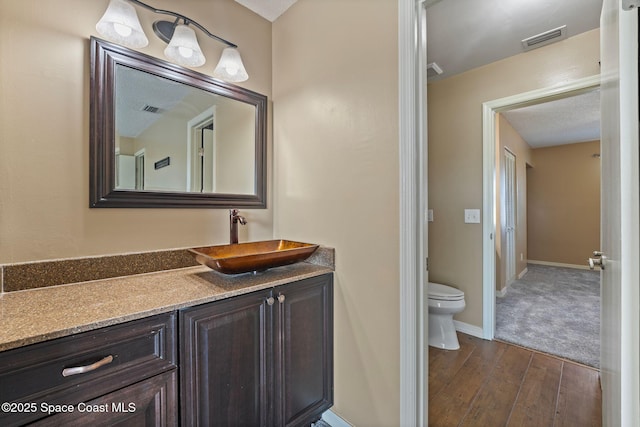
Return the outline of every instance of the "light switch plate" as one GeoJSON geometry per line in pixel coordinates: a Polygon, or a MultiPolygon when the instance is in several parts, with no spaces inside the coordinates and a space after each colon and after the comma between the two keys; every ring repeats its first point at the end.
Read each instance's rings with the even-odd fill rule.
{"type": "Polygon", "coordinates": [[[427,220],[428,222],[432,222],[434,221],[433,214],[433,209],[428,209],[427,212],[427,220]]]}
{"type": "Polygon", "coordinates": [[[465,223],[480,223],[480,209],[465,209],[465,223]]]}

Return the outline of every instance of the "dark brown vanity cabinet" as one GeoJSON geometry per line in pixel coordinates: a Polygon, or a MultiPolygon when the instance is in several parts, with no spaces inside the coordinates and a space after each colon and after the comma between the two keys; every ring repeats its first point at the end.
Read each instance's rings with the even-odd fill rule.
{"type": "Polygon", "coordinates": [[[0,353],[0,426],[16,426],[28,424],[53,426],[122,425],[177,426],[177,341],[175,331],[176,313],[168,313],[36,344],[0,353]]]}
{"type": "Polygon", "coordinates": [[[180,331],[181,418],[183,426],[304,426],[316,420],[333,404],[333,277],[331,273],[269,289],[182,310],[179,317],[180,331]]]}

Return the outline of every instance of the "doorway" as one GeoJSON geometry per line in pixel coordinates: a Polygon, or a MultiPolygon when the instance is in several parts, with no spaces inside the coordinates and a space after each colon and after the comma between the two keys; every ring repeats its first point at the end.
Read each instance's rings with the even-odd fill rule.
{"type": "Polygon", "coordinates": [[[496,219],[498,215],[496,206],[498,183],[497,184],[496,137],[497,130],[496,119],[498,113],[522,107],[529,106],[585,93],[598,88],[600,84],[600,76],[596,75],[576,81],[567,85],[551,88],[542,89],[488,102],[483,104],[483,213],[486,220],[483,224],[483,339],[493,339],[495,335],[496,315],[496,253],[495,244],[497,238],[496,231],[496,219]]]}
{"type": "Polygon", "coordinates": [[[187,126],[187,191],[192,192],[208,193],[216,191],[216,176],[215,172],[216,154],[216,144],[215,127],[216,107],[213,106],[195,117],[188,121],[187,126]]]}
{"type": "Polygon", "coordinates": [[[600,161],[597,156],[600,151],[600,90],[593,90],[582,94],[501,112],[496,117],[497,188],[495,245],[496,255],[496,339],[557,356],[593,367],[599,367],[600,332],[600,288],[598,272],[587,270],[586,261],[594,248],[600,247],[600,161]]]}

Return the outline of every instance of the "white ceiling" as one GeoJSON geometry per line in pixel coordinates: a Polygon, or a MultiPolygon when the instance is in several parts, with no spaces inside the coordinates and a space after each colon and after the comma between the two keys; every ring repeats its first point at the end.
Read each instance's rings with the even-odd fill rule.
{"type": "Polygon", "coordinates": [[[503,115],[532,148],[536,148],[596,140],[600,140],[600,90],[596,90],[579,95],[504,112],[503,115]]]}
{"type": "Polygon", "coordinates": [[[189,86],[172,83],[170,80],[124,66],[117,66],[116,71],[116,114],[116,126],[118,134],[123,137],[136,138],[145,130],[156,122],[164,112],[172,109],[191,91],[189,86]],[[160,110],[156,113],[144,111],[145,106],[155,107],[160,110]]]}
{"type": "Polygon", "coordinates": [[[520,41],[563,25],[567,25],[567,38],[599,27],[599,22],[602,0],[442,0],[436,2],[427,9],[427,63],[435,62],[445,71],[439,78],[447,77],[524,52],[520,41]]]}
{"type": "Polygon", "coordinates": [[[298,0],[234,0],[237,2],[248,8],[268,20],[273,22],[292,5],[298,0]]]}
{"type": "MultiPolygon", "coordinates": [[[[599,23],[602,0],[427,0],[427,63],[435,62],[442,68],[443,74],[429,80],[434,81],[461,73],[524,52],[521,41],[544,32],[566,25],[566,36],[570,37],[599,27],[599,23]]],[[[531,146],[545,146],[599,139],[599,93],[547,103],[512,111],[506,114],[507,119],[531,146]]],[[[234,0],[272,22],[289,8],[297,0],[234,0]]]]}

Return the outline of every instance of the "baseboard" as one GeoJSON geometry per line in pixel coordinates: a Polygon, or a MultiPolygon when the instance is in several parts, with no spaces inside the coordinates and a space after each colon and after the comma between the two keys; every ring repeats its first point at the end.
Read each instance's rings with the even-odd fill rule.
{"type": "Polygon", "coordinates": [[[543,261],[531,260],[527,260],[527,263],[532,264],[543,265],[547,266],[560,267],[578,269],[584,270],[588,270],[589,266],[585,264],[586,265],[577,265],[573,264],[559,263],[543,261]]]}
{"type": "Polygon", "coordinates": [[[524,278],[524,275],[528,272],[528,268],[526,266],[523,271],[518,275],[518,281],[520,278],[521,280],[523,276],[524,278]]]}
{"type": "Polygon", "coordinates": [[[483,333],[483,329],[480,327],[466,323],[460,321],[454,320],[454,325],[457,331],[470,335],[475,337],[484,339],[483,333]]]}
{"type": "Polygon", "coordinates": [[[496,289],[496,296],[501,298],[505,296],[507,293],[508,289],[512,283],[513,284],[516,280],[520,280],[528,272],[528,268],[526,266],[523,271],[520,272],[517,276],[517,278],[515,278],[507,282],[504,288],[500,290],[496,289]]]}
{"type": "Polygon", "coordinates": [[[322,414],[322,419],[333,427],[355,427],[354,425],[348,422],[330,410],[328,410],[322,414]]]}

